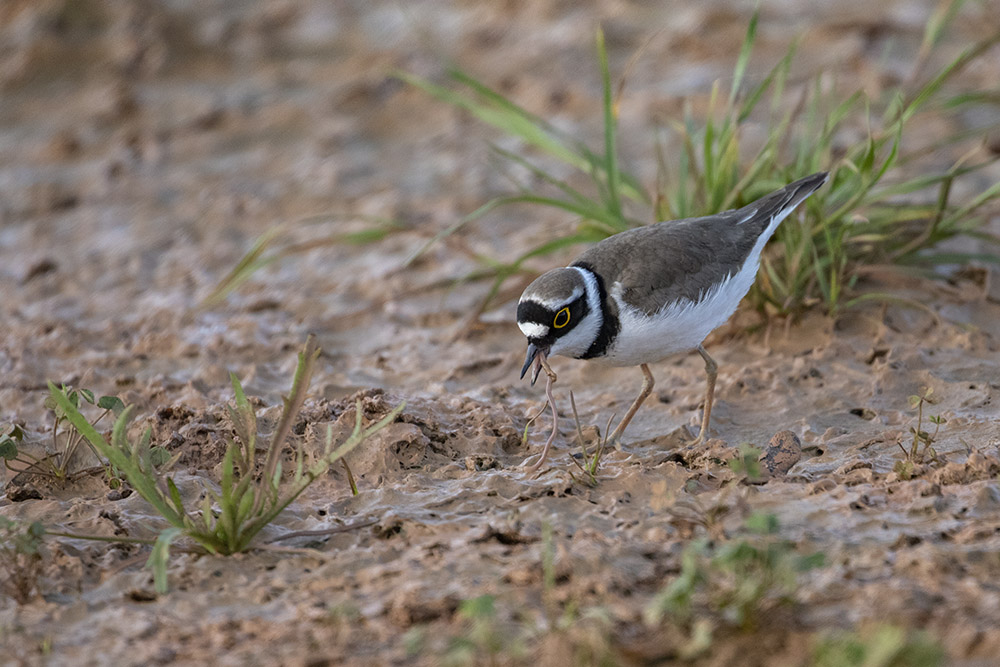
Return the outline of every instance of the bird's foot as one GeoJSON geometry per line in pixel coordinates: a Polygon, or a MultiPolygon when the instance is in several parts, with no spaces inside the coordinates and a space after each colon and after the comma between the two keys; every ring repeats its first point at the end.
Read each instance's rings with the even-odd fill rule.
{"type": "Polygon", "coordinates": [[[701,429],[697,437],[690,440],[685,441],[684,446],[689,447],[697,446],[704,444],[707,440],[706,433],[706,429],[701,429]]]}

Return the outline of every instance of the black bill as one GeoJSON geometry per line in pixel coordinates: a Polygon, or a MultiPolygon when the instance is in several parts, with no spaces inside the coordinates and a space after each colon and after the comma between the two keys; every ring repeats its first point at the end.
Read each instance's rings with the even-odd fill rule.
{"type": "MultiPolygon", "coordinates": [[[[523,379],[528,370],[536,360],[537,355],[541,353],[544,359],[545,352],[534,344],[529,342],[525,361],[520,374],[520,378],[523,379]]],[[[534,385],[537,380],[541,367],[541,363],[538,363],[531,377],[531,384],[534,385]]]]}

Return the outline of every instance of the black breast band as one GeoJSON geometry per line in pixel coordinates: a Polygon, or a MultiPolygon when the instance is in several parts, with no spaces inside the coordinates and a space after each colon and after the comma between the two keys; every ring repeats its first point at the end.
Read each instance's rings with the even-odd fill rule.
{"type": "Polygon", "coordinates": [[[602,277],[586,262],[578,262],[571,265],[588,271],[594,276],[599,292],[599,301],[602,314],[602,325],[597,337],[587,351],[579,358],[588,359],[604,356],[620,330],[620,324],[617,315],[611,307],[607,291],[602,277]]]}

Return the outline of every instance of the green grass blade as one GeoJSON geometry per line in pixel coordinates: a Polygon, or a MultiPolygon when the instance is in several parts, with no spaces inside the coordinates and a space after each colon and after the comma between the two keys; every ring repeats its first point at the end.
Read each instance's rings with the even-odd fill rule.
{"type": "MultiPolygon", "coordinates": [[[[590,174],[590,164],[584,157],[567,146],[539,125],[529,113],[491,91],[486,103],[465,96],[416,76],[403,71],[395,71],[394,76],[438,99],[451,105],[466,111],[485,123],[521,139],[561,161],[590,174]],[[497,102],[502,99],[503,103],[497,106],[497,102]]],[[[473,79],[457,71],[453,71],[450,76],[467,82],[473,79]]],[[[479,90],[490,90],[476,82],[479,90]]]]}
{"type": "Polygon", "coordinates": [[[178,527],[171,527],[164,530],[158,535],[146,564],[152,571],[154,576],[154,587],[156,592],[161,595],[166,594],[168,590],[167,568],[170,544],[184,532],[178,527]]]}
{"type": "Polygon", "coordinates": [[[239,503],[235,518],[235,526],[243,526],[249,516],[254,504],[255,494],[253,487],[249,487],[239,498],[239,503]]]}
{"type": "MultiPolygon", "coordinates": [[[[472,88],[475,92],[491,103],[513,114],[521,116],[544,130],[546,134],[556,139],[564,146],[576,153],[587,163],[588,167],[580,169],[593,178],[601,172],[612,173],[606,170],[606,159],[596,155],[584,145],[574,141],[543,119],[527,111],[460,70],[453,70],[449,73],[457,81],[472,88]]],[[[615,171],[620,193],[636,201],[643,202],[648,201],[641,183],[634,175],[618,170],[617,165],[615,171]]],[[[606,89],[610,91],[610,79],[608,79],[606,89]]],[[[603,49],[603,42],[597,47],[603,49]]]]}
{"type": "Polygon", "coordinates": [[[737,124],[743,123],[751,114],[767,90],[773,87],[776,100],[780,97],[780,93],[784,86],[784,82],[790,69],[791,62],[797,47],[797,42],[793,41],[786,54],[771,70],[765,78],[751,91],[740,105],[737,117],[737,124]]]}
{"type": "Polygon", "coordinates": [[[719,81],[714,81],[711,91],[709,105],[702,141],[702,151],[704,188],[709,195],[706,199],[709,210],[711,206],[711,193],[715,191],[718,176],[715,162],[715,151],[714,151],[716,131],[714,115],[719,93],[719,81]]]}
{"type": "Polygon", "coordinates": [[[284,225],[278,225],[268,230],[257,239],[252,247],[237,264],[219,283],[207,297],[202,301],[202,307],[208,307],[216,305],[222,301],[231,293],[245,282],[258,270],[278,259],[278,257],[262,257],[263,254],[286,229],[284,225]]]}
{"type": "Polygon", "coordinates": [[[523,262],[534,257],[546,256],[558,250],[578,244],[591,243],[599,239],[597,234],[584,232],[581,233],[555,239],[541,244],[519,256],[510,266],[513,270],[517,270],[523,262]]]}
{"type": "Polygon", "coordinates": [[[970,166],[954,168],[945,172],[920,175],[900,183],[873,190],[870,196],[866,198],[865,203],[869,205],[877,202],[926,189],[948,179],[953,179],[980,170],[996,161],[992,159],[987,161],[970,166]]]}
{"type": "Polygon", "coordinates": [[[242,475],[253,469],[255,460],[257,425],[255,412],[246,397],[239,379],[234,373],[230,373],[230,382],[234,392],[235,408],[227,405],[231,421],[239,444],[234,448],[231,442],[227,450],[233,448],[234,463],[242,475]]]}
{"type": "Polygon", "coordinates": [[[1000,183],[996,183],[975,197],[970,201],[957,209],[941,222],[942,226],[950,226],[962,219],[968,216],[974,211],[986,204],[997,199],[1000,195],[1000,183]]]}
{"type": "Polygon", "coordinates": [[[520,116],[539,128],[566,147],[573,146],[572,150],[579,151],[582,156],[584,148],[580,145],[567,134],[561,131],[543,118],[523,108],[481,82],[459,68],[449,68],[448,75],[455,81],[470,88],[479,96],[496,107],[512,115],[520,116]]]}
{"type": "Polygon", "coordinates": [[[991,253],[931,252],[917,254],[911,257],[902,258],[899,263],[915,266],[925,265],[929,266],[952,265],[965,265],[971,262],[981,262],[995,264],[1000,264],[1000,255],[991,253]]]}
{"type": "Polygon", "coordinates": [[[168,495],[170,502],[172,502],[178,514],[183,515],[185,511],[181,495],[173,479],[168,477],[166,480],[166,484],[168,488],[168,495]]]}
{"type": "Polygon", "coordinates": [[[237,505],[238,499],[234,500],[233,494],[234,486],[234,453],[238,446],[234,442],[230,441],[225,452],[222,464],[221,483],[220,481],[221,496],[219,500],[220,511],[217,526],[221,528],[222,538],[226,545],[227,551],[231,554],[239,529],[237,518],[238,509],[237,505]]]}
{"type": "Polygon", "coordinates": [[[268,448],[267,459],[261,476],[265,480],[271,480],[278,464],[278,460],[281,449],[290,432],[295,419],[305,399],[311,380],[316,361],[321,354],[321,350],[313,335],[309,335],[305,344],[298,355],[298,362],[289,395],[284,400],[284,407],[268,448]]]}
{"type": "Polygon", "coordinates": [[[605,162],[604,169],[607,180],[608,200],[609,212],[617,219],[622,219],[622,209],[619,197],[619,181],[620,177],[617,161],[616,134],[617,116],[613,101],[613,93],[611,83],[607,50],[606,50],[603,32],[599,27],[596,32],[596,41],[603,93],[603,109],[605,162]]]}
{"type": "Polygon", "coordinates": [[[514,201],[517,197],[511,196],[505,196],[492,199],[448,227],[436,234],[410,254],[403,262],[403,267],[407,268],[439,241],[459,231],[462,227],[500,206],[514,201]]]}
{"type": "Polygon", "coordinates": [[[757,8],[751,17],[734,70],[729,99],[729,110],[731,114],[744,78],[756,38],[757,27],[759,18],[759,8],[757,8]]]}
{"type": "Polygon", "coordinates": [[[969,47],[951,62],[917,92],[901,114],[901,121],[906,122],[930,99],[935,95],[948,80],[964,68],[971,62],[1000,42],[1000,30],[993,35],[969,47]]]}
{"type": "Polygon", "coordinates": [[[475,96],[467,96],[400,70],[394,76],[422,90],[439,100],[469,112],[483,122],[520,139],[546,153],[596,179],[601,172],[617,181],[617,193],[639,202],[649,201],[639,180],[633,175],[619,170],[616,164],[613,172],[607,170],[605,157],[599,158],[581,144],[572,141],[544,120],[517,105],[461,70],[451,69],[448,75],[455,81],[471,89],[475,96]]]}
{"type": "Polygon", "coordinates": [[[926,24],[920,51],[921,56],[928,55],[940,41],[944,33],[953,22],[961,8],[965,4],[965,0],[948,0],[939,4],[932,13],[926,24]]]}
{"type": "Polygon", "coordinates": [[[201,514],[203,527],[206,534],[210,533],[215,534],[217,522],[212,508],[213,500],[213,494],[206,493],[202,500],[201,514]]]}
{"type": "Polygon", "coordinates": [[[606,231],[606,236],[628,229],[629,225],[620,218],[615,217],[607,211],[594,203],[590,205],[581,205],[565,200],[538,195],[525,194],[506,198],[508,203],[526,203],[540,205],[558,209],[598,224],[606,231]]]}
{"type": "Polygon", "coordinates": [[[568,182],[559,179],[555,177],[547,171],[533,164],[521,156],[495,145],[490,148],[497,154],[529,171],[535,177],[557,188],[570,199],[579,204],[583,205],[591,203],[591,199],[579,191],[570,186],[568,182]]]}

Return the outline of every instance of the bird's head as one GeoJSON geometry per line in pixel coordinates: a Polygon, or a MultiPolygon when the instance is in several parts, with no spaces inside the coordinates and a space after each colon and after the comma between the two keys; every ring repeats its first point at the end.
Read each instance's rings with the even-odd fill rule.
{"type": "Polygon", "coordinates": [[[559,355],[578,358],[584,355],[597,337],[601,324],[601,310],[598,302],[599,296],[595,278],[588,270],[577,267],[553,269],[539,277],[526,288],[520,299],[517,310],[517,324],[528,340],[528,349],[521,375],[522,379],[534,362],[535,367],[532,376],[532,385],[537,378],[543,359],[550,355],[559,355]]]}

